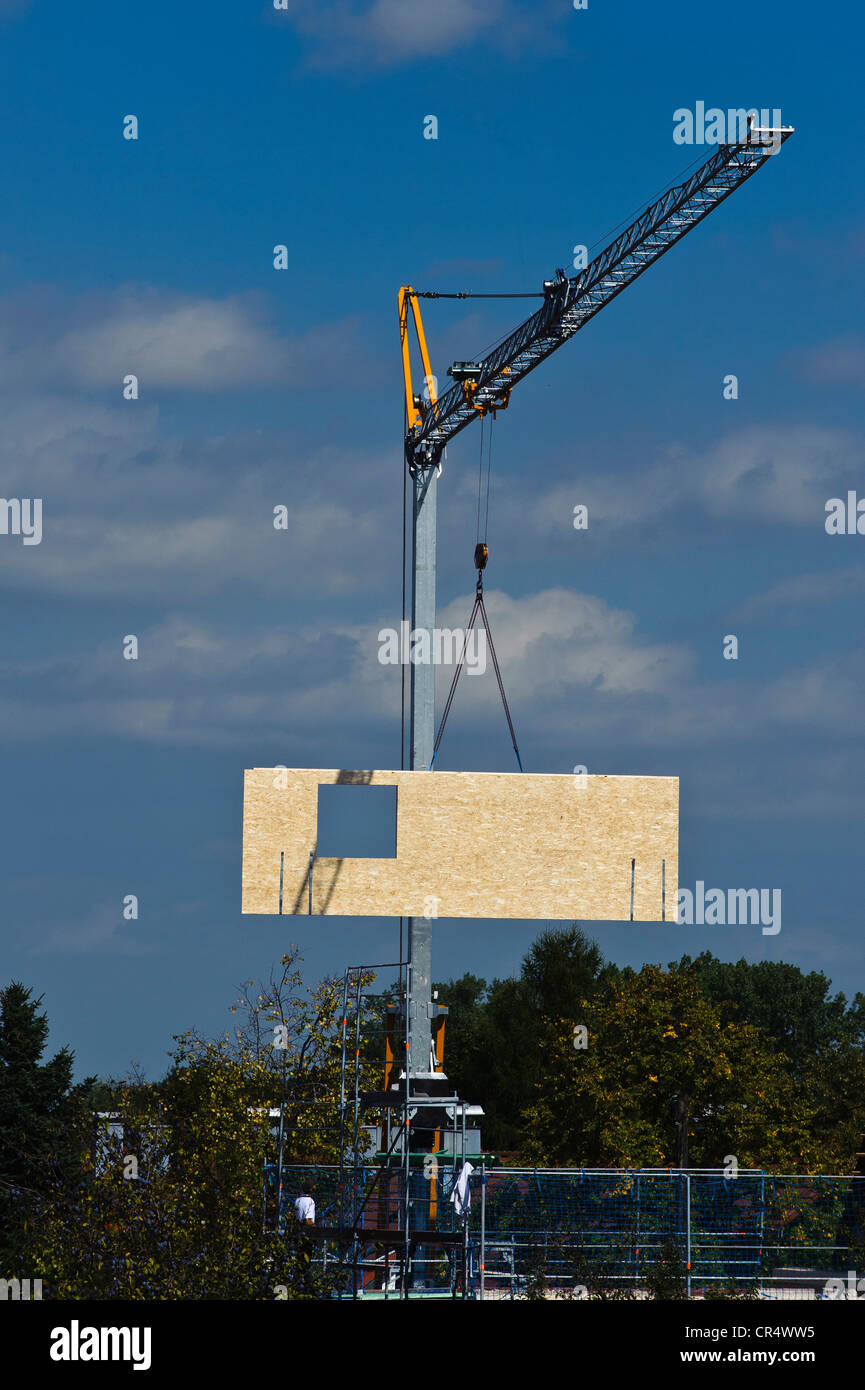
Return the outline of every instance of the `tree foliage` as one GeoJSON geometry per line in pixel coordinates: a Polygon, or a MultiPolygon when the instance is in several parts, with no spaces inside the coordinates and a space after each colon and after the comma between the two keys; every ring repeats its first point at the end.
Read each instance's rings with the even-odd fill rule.
{"type": "Polygon", "coordinates": [[[483,1136],[486,1147],[499,1151],[519,1150],[523,1139],[522,1113],[531,1102],[546,1065],[543,1040],[546,1021],[563,1013],[572,1001],[594,993],[603,962],[599,949],[575,924],[568,929],[544,931],[526,954],[518,979],[494,979],[491,984],[472,974],[438,986],[440,1000],[450,1008],[446,1026],[445,1071],[462,1096],[484,1107],[483,1136]]]}
{"type": "Polygon", "coordinates": [[[0,992],[0,1261],[7,1270],[18,1262],[26,1232],[46,1192],[64,1189],[76,1180],[84,1154],[78,1124],[86,1108],[83,1100],[94,1078],[72,1085],[74,1054],[64,1046],[50,1060],[42,1062],[49,1030],[47,1017],[39,1008],[42,1001],[20,982],[14,981],[0,992]]]}
{"type": "Polygon", "coordinates": [[[693,1166],[720,1167],[729,1154],[742,1166],[787,1168],[800,1161],[811,1167],[817,1155],[801,1138],[806,1101],[785,1069],[784,1060],[754,1025],[722,1021],[721,1011],[702,995],[695,971],[665,972],[653,965],[630,977],[611,981],[604,992],[581,1002],[578,1011],[588,1030],[588,1047],[576,1050],[571,1019],[548,1021],[544,1045],[548,1060],[534,1103],[526,1110],[527,1156],[537,1163],[658,1167],[676,1163],[673,1112],[678,1097],[688,1130],[688,1159],[693,1166]]]}
{"type": "MultiPolygon", "coordinates": [[[[283,1107],[284,1161],[300,1163],[332,1163],[338,1161],[340,1140],[338,1101],[340,1097],[342,1034],[344,1019],[349,1060],[353,1065],[356,1038],[362,1055],[359,1082],[361,1089],[380,1086],[385,1058],[381,1025],[382,1000],[368,991],[376,976],[370,971],[351,971],[344,1014],[344,980],[327,976],[312,988],[304,986],[299,966],[302,958],[293,946],[259,988],[253,980],[244,984],[232,1012],[240,1016],[231,1051],[239,1061],[252,1060],[260,1071],[260,1095],[283,1107]]],[[[347,1077],[353,1088],[355,1075],[351,1064],[347,1077]]]]}
{"type": "Polygon", "coordinates": [[[530,1162],[672,1165],[684,1158],[693,1166],[722,1166],[729,1154],[741,1164],[776,1171],[849,1172],[865,1126],[865,995],[832,994],[828,977],[781,962],[722,962],[709,953],[640,971],[604,962],[597,947],[575,926],[542,934],[525,957],[519,977],[491,983],[471,974],[437,987],[449,1010],[444,1067],[463,1097],[484,1107],[484,1147],[530,1162]],[[586,1026],[590,1044],[584,1052],[575,1048],[574,1026],[586,1026]]]}
{"type": "Polygon", "coordinates": [[[132,1079],[116,1089],[111,1126],[97,1125],[82,1181],[73,1194],[63,1193],[44,1205],[27,1253],[54,1298],[158,1300],[248,1300],[315,1296],[316,1286],[293,1233],[279,1239],[262,1230],[262,1176],[271,1141],[267,1107],[258,1103],[267,1080],[266,1069],[251,1053],[237,1054],[226,1039],[210,1043],[187,1035],[177,1040],[172,1071],[163,1084],[150,1085],[132,1079]]]}
{"type": "Polygon", "coordinates": [[[791,1069],[803,1076],[817,1058],[834,1055],[844,1045],[860,1049],[865,1041],[865,995],[857,994],[849,1005],[843,993],[831,995],[831,981],[821,972],[804,973],[796,966],[782,961],[724,962],[705,951],[693,961],[686,954],[678,964],[671,962],[670,970],[695,970],[702,991],[710,1001],[720,1007],[724,1020],[746,1021],[760,1028],[788,1059],[791,1069]]]}
{"type": "MultiPolygon", "coordinates": [[[[265,985],[244,984],[232,1012],[239,1016],[234,1031],[212,1041],[191,1030],[175,1039],[171,1068],[163,1080],[151,1084],[137,1076],[109,1086],[89,1080],[87,1086],[110,1111],[100,1119],[82,1099],[68,1120],[66,1144],[76,1157],[75,1169],[42,1185],[29,1228],[8,1271],[42,1278],[46,1297],[79,1299],[204,1300],[308,1299],[323,1296],[328,1287],[312,1266],[310,1237],[287,1216],[278,1221],[273,1202],[274,1186],[265,1182],[265,1166],[276,1159],[274,1111],[282,1111],[283,1162],[333,1162],[338,1152],[342,1023],[353,1029],[356,1008],[343,1009],[343,981],[326,979],[310,989],[303,986],[296,949],[282,958],[265,985]]],[[[63,1052],[38,1095],[33,1090],[33,1109],[68,1092],[72,1056],[63,1052]]],[[[362,1033],[380,1026],[378,1006],[363,994],[374,978],[368,973],[350,981],[362,1033]]],[[[54,1130],[42,1146],[57,1154],[54,1130]]]]}

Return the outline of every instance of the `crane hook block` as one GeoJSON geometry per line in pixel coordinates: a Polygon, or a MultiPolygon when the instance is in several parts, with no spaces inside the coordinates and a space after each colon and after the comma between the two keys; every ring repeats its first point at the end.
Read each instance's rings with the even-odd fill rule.
{"type": "Polygon", "coordinates": [[[488,556],[488,548],[486,544],[480,542],[475,546],[474,559],[474,563],[477,570],[481,571],[486,567],[488,556]]]}

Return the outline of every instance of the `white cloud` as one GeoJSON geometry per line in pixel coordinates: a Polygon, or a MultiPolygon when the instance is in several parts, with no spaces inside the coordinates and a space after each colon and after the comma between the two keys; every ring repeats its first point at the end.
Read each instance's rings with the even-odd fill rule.
{"type": "Polygon", "coordinates": [[[280,386],[282,390],[306,389],[349,367],[359,354],[357,326],[353,319],[323,325],[282,336],[269,324],[261,296],[247,294],[218,299],[130,287],[115,293],[59,298],[43,317],[44,292],[35,290],[0,301],[0,388],[40,382],[86,389],[112,389],[119,393],[122,380],[129,372],[139,377],[140,400],[152,399],[154,391],[177,390],[211,392],[231,388],[280,386]],[[39,336],[26,319],[36,310],[39,336]]]}
{"type": "Polygon", "coordinates": [[[389,50],[395,58],[406,58],[441,52],[473,39],[503,20],[504,0],[437,0],[434,6],[427,0],[374,0],[373,4],[356,20],[355,35],[359,40],[367,42],[378,52],[389,50]]]}
{"type": "Polygon", "coordinates": [[[277,747],[288,730],[315,729],[342,718],[348,708],[355,718],[393,717],[399,706],[399,678],[378,663],[373,636],[367,630],[246,624],[241,628],[207,623],[172,614],[161,622],[138,631],[138,660],[124,660],[120,630],[114,638],[83,647],[79,636],[67,650],[40,661],[0,663],[0,725],[19,738],[92,735],[126,737],[169,744],[204,745],[237,744],[258,736],[272,738],[277,747]]]}
{"type": "Polygon", "coordinates": [[[717,516],[737,516],[760,522],[824,525],[825,501],[839,475],[857,465],[861,447],[845,432],[815,427],[764,427],[749,428],[724,439],[713,452],[698,463],[699,474],[698,491],[708,511],[717,516]]]}
{"type": "Polygon", "coordinates": [[[392,456],[325,449],[304,457],[292,456],[286,441],[246,434],[224,439],[204,439],[187,448],[182,440],[160,440],[155,409],[139,403],[109,407],[77,397],[10,395],[3,402],[4,428],[0,446],[0,472],[5,496],[40,497],[43,501],[43,536],[41,545],[26,547],[7,536],[0,545],[0,573],[6,586],[91,598],[220,593],[243,582],[249,592],[298,597],[347,592],[380,582],[389,564],[398,563],[397,540],[391,552],[382,543],[384,524],[373,501],[362,511],[345,494],[345,477],[363,475],[368,486],[399,471],[398,445],[392,456]],[[287,506],[287,530],[274,529],[274,507],[287,506]],[[286,453],[292,462],[286,476],[286,453]]]}
{"type": "MultiPolygon", "coordinates": [[[[583,762],[592,770],[679,775],[688,816],[746,819],[834,818],[862,814],[864,795],[851,752],[865,737],[865,655],[851,654],[813,662],[766,681],[728,670],[711,679],[699,673],[692,651],[681,644],[653,642],[641,635],[632,615],[591,596],[553,590],[517,598],[492,590],[487,597],[504,682],[521,746],[561,771],[583,762]],[[626,753],[624,764],[610,765],[610,750],[626,753]]],[[[80,638],[48,659],[0,665],[0,730],[17,739],[121,738],[168,746],[273,747],[272,762],[310,759],[310,750],[346,737],[376,746],[398,727],[401,669],[378,663],[378,632],[390,619],[358,625],[325,618],[319,623],[241,626],[174,615],[139,631],[139,661],[122,660],[121,634],[83,649],[80,638]]],[[[484,675],[463,675],[447,737],[477,745],[491,734],[493,747],[507,748],[507,733],[491,662],[484,675]]],[[[461,627],[468,620],[469,594],[439,611],[440,626],[461,627]]],[[[452,675],[452,667],[438,671],[438,713],[452,675]]],[[[91,928],[110,937],[107,920],[91,928]]]]}
{"type": "Polygon", "coordinates": [[[759,701],[770,729],[779,725],[833,734],[840,738],[861,738],[865,732],[865,703],[862,699],[863,680],[865,676],[865,657],[859,651],[813,663],[801,669],[788,672],[766,686],[759,701]]]}
{"type": "Polygon", "coordinates": [[[630,471],[595,475],[581,471],[578,482],[557,485],[538,496],[527,497],[521,488],[510,499],[510,515],[528,516],[542,535],[568,528],[576,502],[589,506],[589,524],[613,528],[649,526],[661,517],[690,512],[766,525],[808,525],[823,529],[826,499],[839,493],[861,468],[862,441],[848,431],[806,426],[753,426],[730,433],[702,455],[679,446],[671,447],[666,458],[630,471]]]}
{"type": "Polygon", "coordinates": [[[379,67],[438,57],[481,40],[517,55],[526,46],[552,42],[552,26],[563,17],[559,0],[534,0],[527,5],[514,0],[319,0],[314,5],[305,0],[288,0],[284,7],[267,17],[290,23],[309,46],[312,60],[320,67],[359,65],[379,67]]]}
{"type": "MultiPolygon", "coordinates": [[[[120,636],[86,651],[65,652],[45,661],[0,667],[4,697],[0,704],[0,725],[26,738],[95,732],[169,742],[216,744],[247,741],[251,731],[278,739],[285,728],[318,730],[346,716],[376,726],[399,717],[400,668],[380,664],[378,633],[386,619],[374,623],[245,627],[242,631],[175,615],[139,633],[139,660],[123,660],[120,636]]],[[[541,704],[549,731],[572,729],[575,700],[593,722],[632,718],[634,696],[668,699],[692,669],[690,653],[672,644],[653,644],[637,637],[633,618],[594,598],[555,590],[516,600],[498,591],[488,594],[491,623],[509,697],[526,709],[541,704]]],[[[461,715],[473,724],[485,721],[500,702],[491,661],[484,676],[463,676],[459,700],[461,715]]],[[[468,619],[468,599],[450,604],[437,615],[440,626],[461,627],[468,619]]],[[[439,684],[448,684],[454,668],[440,668],[439,684]]]]}
{"type": "MultiPolygon", "coordinates": [[[[572,695],[587,688],[610,697],[663,693],[690,672],[693,658],[684,647],[671,643],[651,643],[637,636],[634,615],[614,608],[601,599],[562,589],[555,589],[514,599],[498,589],[485,592],[485,602],[500,666],[507,672],[506,687],[515,697],[528,699],[540,691],[546,700],[561,694],[572,695]]],[[[450,603],[436,618],[441,627],[462,627],[470,617],[468,599],[450,603]]],[[[491,679],[484,688],[476,676],[465,681],[486,704],[499,700],[490,662],[491,679]]]]}

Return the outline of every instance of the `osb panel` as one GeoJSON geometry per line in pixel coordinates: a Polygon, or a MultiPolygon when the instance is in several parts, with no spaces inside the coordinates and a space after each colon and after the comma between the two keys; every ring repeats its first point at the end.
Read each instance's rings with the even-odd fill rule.
{"type": "Polygon", "coordinates": [[[675,921],[678,857],[678,779],[673,777],[501,774],[466,772],[356,771],[260,768],[245,772],[242,912],[279,914],[281,877],[283,914],[308,913],[309,856],[316,846],[318,785],[340,783],[397,787],[397,856],[390,859],[316,859],[312,877],[312,913],[336,916],[436,916],[440,918],[483,918],[629,920],[633,859],[634,921],[675,921]]]}

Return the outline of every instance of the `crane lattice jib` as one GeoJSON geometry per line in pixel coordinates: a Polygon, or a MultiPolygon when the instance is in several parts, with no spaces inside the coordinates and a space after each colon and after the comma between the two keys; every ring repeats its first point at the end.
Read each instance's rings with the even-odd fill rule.
{"type": "Polygon", "coordinates": [[[686,181],[667,190],[575,277],[561,276],[548,291],[543,306],[478,363],[481,372],[471,393],[458,381],[439,397],[420,426],[406,435],[406,457],[410,467],[437,463],[445,446],[485,408],[492,408],[512,387],[566,341],[749,178],[770,158],[793,132],[790,127],[757,135],[736,144],[720,144],[705,164],[686,181]]]}

